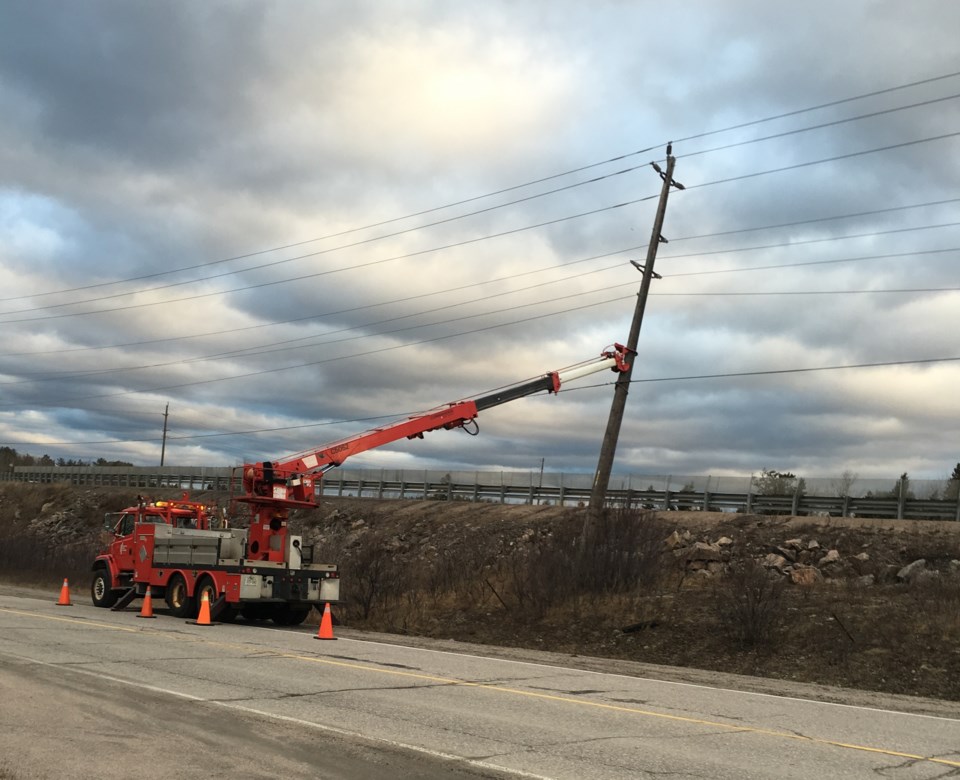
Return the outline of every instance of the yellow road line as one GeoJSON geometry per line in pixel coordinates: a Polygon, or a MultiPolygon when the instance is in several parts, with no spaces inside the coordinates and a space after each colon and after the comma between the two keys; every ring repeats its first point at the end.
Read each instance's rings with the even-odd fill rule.
{"type": "MultiPolygon", "coordinates": [[[[271,656],[310,663],[462,687],[471,688],[596,709],[620,712],[652,718],[727,730],[733,733],[747,733],[888,756],[903,759],[927,762],[960,769],[960,760],[952,760],[797,734],[779,730],[733,724],[583,699],[431,675],[385,668],[359,663],[353,663],[312,656],[266,650],[271,656]]],[[[147,627],[128,627],[62,616],[44,615],[0,606],[0,611],[21,616],[126,632],[151,634],[167,638],[248,652],[252,649],[250,645],[225,642],[192,635],[176,634],[147,627]]]]}

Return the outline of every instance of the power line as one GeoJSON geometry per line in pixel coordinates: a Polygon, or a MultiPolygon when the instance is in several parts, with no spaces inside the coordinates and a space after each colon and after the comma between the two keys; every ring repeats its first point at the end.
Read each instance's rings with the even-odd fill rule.
{"type": "MultiPolygon", "coordinates": [[[[33,322],[43,320],[83,316],[150,307],[225,295],[231,293],[263,288],[365,268],[477,243],[482,241],[516,234],[530,230],[625,207],[653,199],[657,195],[651,195],[547,221],[456,242],[440,246],[324,271],[284,279],[265,282],[219,291],[199,294],[161,301],[155,301],[110,308],[37,317],[4,320],[0,322],[6,323],[33,322]]],[[[135,294],[131,292],[78,302],[6,312],[1,315],[44,310],[135,294]]],[[[294,260],[323,253],[319,252],[300,256],[294,260]]]]}
{"type": "Polygon", "coordinates": [[[822,243],[829,243],[837,241],[861,238],[872,238],[880,236],[960,226],[960,221],[902,228],[856,234],[781,242],[777,243],[725,249],[707,250],[701,252],[684,254],[664,255],[662,259],[676,259],[708,256],[712,255],[808,245],[822,243]]]}
{"type": "Polygon", "coordinates": [[[856,151],[818,160],[804,162],[778,168],[741,175],[687,186],[685,189],[690,190],[721,184],[734,182],[769,174],[785,172],[820,164],[827,162],[834,162],[875,153],[897,149],[956,137],[960,135],[960,131],[903,142],[867,150],[856,151]]]}
{"type": "Polygon", "coordinates": [[[941,364],[960,361],[960,357],[935,358],[839,365],[771,370],[765,370],[695,375],[672,377],[664,377],[632,380],[637,383],[647,383],[671,381],[686,381],[710,379],[781,375],[868,368],[941,364]]]}
{"type": "MultiPolygon", "coordinates": [[[[89,285],[8,298],[0,298],[0,302],[73,292],[159,277],[262,255],[383,226],[517,190],[637,156],[661,147],[664,142],[651,146],[508,187],[404,215],[314,238],[170,270],[123,279],[89,285]]],[[[728,126],[679,138],[674,143],[689,141],[761,124],[780,119],[936,82],[960,76],[960,72],[953,72],[891,87],[728,126]]],[[[866,114],[859,117],[797,129],[784,134],[792,134],[840,123],[930,104],[937,101],[926,101],[917,104],[866,114]]],[[[584,182],[526,198],[531,199],[596,180],[584,182]]],[[[720,150],[741,144],[732,145],[691,153],[686,156],[720,150]]],[[[779,134],[742,143],[753,143],[784,135],[779,134]]],[[[288,262],[310,256],[304,255],[279,262],[288,262]]],[[[241,270],[252,270],[273,264],[267,264],[241,270]]],[[[430,226],[425,225],[410,229],[415,230],[430,226]]],[[[492,208],[501,208],[509,203],[492,208]]]]}
{"type": "MultiPolygon", "coordinates": [[[[204,277],[102,296],[71,302],[11,311],[6,313],[52,309],[166,289],[266,268],[277,266],[298,260],[344,250],[395,237],[475,216],[590,184],[645,168],[645,163],[550,190],[463,214],[385,234],[379,235],[306,254],[236,270],[219,273],[204,277]]],[[[48,292],[2,299],[0,302],[34,298],[116,284],[132,280],[123,280],[52,292],[48,292]]],[[[191,267],[191,269],[253,256],[248,254],[191,267]]],[[[312,243],[322,239],[311,240],[288,245],[281,249],[312,243]]],[[[162,272],[151,276],[160,276],[174,272],[162,272]]],[[[354,229],[344,233],[354,232],[361,229],[354,229]]]]}
{"type": "MultiPolygon", "coordinates": [[[[934,358],[795,368],[678,376],[632,379],[631,383],[648,383],[703,380],[796,374],[832,371],[920,365],[933,365],[960,362],[960,357],[934,358]]],[[[359,418],[250,430],[199,434],[186,436],[169,437],[168,441],[182,441],[256,434],[261,433],[287,431],[354,423],[404,418],[418,412],[409,412],[373,417],[359,418]]],[[[161,440],[156,438],[47,442],[29,442],[13,441],[8,443],[18,446],[61,446],[156,442],[161,440]]],[[[614,382],[605,382],[562,388],[560,393],[569,393],[610,386],[614,382]]]]}
{"type": "MultiPolygon", "coordinates": [[[[330,335],[362,329],[433,313],[493,298],[497,298],[568,281],[619,267],[620,263],[610,266],[518,288],[504,293],[496,293],[474,299],[340,329],[332,332],[293,338],[246,348],[158,363],[78,372],[68,371],[43,379],[31,379],[0,383],[0,385],[12,385],[40,381],[51,381],[68,376],[96,376],[232,357],[249,357],[297,348],[301,349],[353,340],[368,336],[360,336],[343,339],[328,339],[330,335]],[[318,338],[327,339],[316,344],[285,347],[280,346],[318,338]]],[[[931,250],[917,250],[899,253],[890,253],[805,262],[669,274],[666,278],[755,271],[893,258],[958,251],[959,247],[931,250]]],[[[719,253],[726,254],[802,244],[866,237],[955,225],[960,223],[949,223],[945,225],[924,226],[848,236],[789,243],[742,247],[688,254],[667,256],[673,259],[685,259],[719,253]]],[[[424,327],[433,327],[455,321],[510,311],[537,303],[494,310],[449,320],[422,324],[378,334],[383,335],[424,327]]],[[[552,298],[551,302],[585,294],[580,292],[573,295],[552,298]]],[[[672,293],[678,297],[688,293],[672,293]]],[[[937,288],[944,292],[948,288],[937,288]]]]}
{"type": "MultiPolygon", "coordinates": [[[[647,248],[645,244],[615,250],[558,264],[430,292],[374,303],[325,312],[317,312],[300,317],[248,326],[163,338],[96,346],[30,351],[0,354],[0,358],[35,355],[62,354],[156,344],[242,332],[302,322],[431,297],[540,273],[647,248]]],[[[960,202],[960,197],[921,203],[909,204],[865,211],[733,229],[724,231],[671,238],[670,243],[674,244],[685,241],[728,236],[745,233],[799,226],[883,214],[960,202]]],[[[676,258],[693,257],[697,254],[664,256],[676,258]]],[[[770,246],[788,246],[800,243],[794,241],[770,246]]],[[[839,236],[834,240],[843,240],[851,236],[839,236]]],[[[859,237],[871,236],[876,234],[859,234],[859,237]]],[[[732,252],[741,251],[735,248],[726,251],[732,252]]]]}
{"type": "Polygon", "coordinates": [[[839,119],[815,125],[790,130],[766,136],[727,144],[684,154],[679,157],[687,158],[766,141],[786,137],[797,134],[830,127],[919,107],[923,107],[950,100],[960,99],[960,93],[915,103],[876,111],[856,116],[839,119]]]}
{"type": "MultiPolygon", "coordinates": [[[[54,373],[46,372],[39,378],[0,382],[0,386],[18,385],[62,380],[68,378],[100,376],[239,357],[253,357],[287,351],[309,349],[369,338],[369,333],[337,339],[327,338],[338,333],[346,333],[454,308],[458,308],[465,304],[456,303],[422,312],[395,317],[345,328],[318,336],[302,337],[244,349],[142,365],[79,371],[72,370],[54,373]],[[312,338],[325,339],[312,344],[298,344],[294,346],[279,346],[312,338]]],[[[960,291],[960,287],[829,290],[677,292],[650,293],[651,296],[668,297],[743,297],[790,296],[938,293],[960,291]]],[[[612,289],[634,287],[636,283],[632,282],[552,298],[548,301],[538,301],[451,318],[377,332],[373,335],[384,336],[505,313],[608,291],[612,289]]],[[[502,297],[500,293],[469,302],[502,297]]],[[[626,299],[618,296],[605,302],[610,303],[626,299]]]]}
{"type": "Polygon", "coordinates": [[[960,247],[926,250],[917,250],[899,253],[891,253],[812,261],[804,261],[782,264],[777,264],[726,269],[715,269],[690,272],[684,272],[665,275],[664,278],[670,278],[756,271],[826,265],[880,259],[889,259],[910,256],[943,254],[960,251],[960,247]]]}
{"type": "MultiPolygon", "coordinates": [[[[98,376],[234,357],[250,357],[293,349],[305,349],[369,337],[368,334],[341,339],[327,338],[337,333],[350,332],[459,307],[469,304],[535,289],[614,269],[622,265],[618,263],[610,266],[518,288],[504,293],[498,293],[403,315],[343,328],[335,331],[273,342],[251,347],[157,363],[86,371],[67,371],[37,379],[23,379],[10,382],[1,382],[0,386],[61,379],[65,377],[98,376]],[[295,347],[279,346],[320,338],[326,339],[315,344],[299,344],[295,347]]],[[[912,251],[804,262],[669,274],[665,278],[755,271],[893,258],[958,251],[960,246],[945,249],[912,251]]],[[[488,316],[544,303],[537,302],[482,312],[471,315],[381,332],[376,335],[388,335],[424,327],[430,327],[482,316],[488,316]]],[[[873,290],[834,291],[835,293],[904,292],[945,292],[954,288],[917,288],[885,291],[873,290]]],[[[656,295],[685,296],[733,295],[738,293],[652,293],[656,295]]],[[[778,244],[761,246],[733,248],[720,252],[727,253],[792,245],[778,244]]],[[[603,291],[610,288],[551,298],[551,302],[603,291]]],[[[688,258],[717,253],[715,252],[668,256],[673,259],[688,258]]],[[[881,235],[898,230],[867,234],[860,234],[854,237],[881,235]]],[[[766,293],[742,293],[743,295],[788,294],[770,292],[766,293]]],[[[851,238],[847,236],[833,239],[819,239],[815,241],[851,238]]],[[[816,290],[796,294],[817,294],[816,290]]]]}
{"type": "Polygon", "coordinates": [[[911,204],[859,212],[778,223],[764,225],[696,235],[671,238],[669,243],[698,239],[719,237],[766,230],[800,226],[825,222],[869,216],[927,207],[950,204],[960,202],[960,198],[952,198],[917,204],[911,204]]]}
{"type": "MultiPolygon", "coordinates": [[[[584,217],[649,200],[657,196],[652,195],[535,224],[426,249],[391,257],[294,277],[244,286],[221,291],[200,294],[162,301],[157,301],[83,312],[77,312],[29,318],[3,320],[4,324],[83,316],[162,305],[224,295],[235,292],[257,289],[364,268],[462,246],[584,217]]],[[[960,136],[960,131],[879,147],[796,164],[688,186],[689,190],[782,172],[834,161],[960,136]]],[[[90,299],[82,302],[6,312],[6,314],[43,310],[81,303],[94,302],[101,299],[90,299]]],[[[105,296],[104,299],[118,296],[105,296]]]]}
{"type": "Polygon", "coordinates": [[[688,136],[678,139],[673,143],[679,143],[748,127],[809,112],[837,106],[864,99],[941,81],[960,76],[960,71],[958,71],[911,82],[900,85],[823,103],[817,105],[782,113],[761,119],[737,124],[688,136]]]}

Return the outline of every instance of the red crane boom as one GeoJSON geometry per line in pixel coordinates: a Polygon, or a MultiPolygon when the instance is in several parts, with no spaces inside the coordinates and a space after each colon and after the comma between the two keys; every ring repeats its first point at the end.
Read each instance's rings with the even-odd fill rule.
{"type": "Polygon", "coordinates": [[[259,542],[259,549],[264,550],[264,560],[282,560],[289,508],[316,507],[317,486],[321,475],[328,470],[341,465],[350,457],[404,438],[422,438],[423,434],[435,430],[465,427],[474,421],[480,411],[543,391],[555,393],[568,381],[607,369],[619,373],[627,370],[627,349],[618,343],[597,358],[570,368],[550,372],[542,376],[475,399],[458,401],[430,411],[324,445],[317,449],[291,456],[283,460],[245,464],[242,468],[242,483],[245,494],[235,500],[251,505],[250,540],[259,542]]]}

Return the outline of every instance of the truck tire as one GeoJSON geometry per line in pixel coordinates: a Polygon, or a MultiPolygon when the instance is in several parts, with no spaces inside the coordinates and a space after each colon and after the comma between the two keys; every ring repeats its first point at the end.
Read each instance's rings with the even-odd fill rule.
{"type": "Polygon", "coordinates": [[[172,615],[179,618],[195,618],[197,614],[197,604],[195,596],[189,596],[186,582],[183,576],[175,573],[170,579],[166,587],[165,594],[166,603],[172,615]]]}
{"type": "Polygon", "coordinates": [[[275,624],[282,626],[295,626],[303,623],[312,608],[308,606],[304,607],[300,606],[283,605],[276,608],[271,618],[275,624]]]}
{"type": "Polygon", "coordinates": [[[195,591],[194,598],[199,608],[204,593],[206,593],[211,607],[217,599],[219,595],[216,585],[212,578],[208,577],[204,577],[200,582],[195,591]]]}
{"type": "Polygon", "coordinates": [[[93,578],[91,582],[91,599],[94,606],[102,608],[110,608],[118,601],[118,594],[112,590],[110,576],[106,569],[101,568],[94,571],[93,578]]]}

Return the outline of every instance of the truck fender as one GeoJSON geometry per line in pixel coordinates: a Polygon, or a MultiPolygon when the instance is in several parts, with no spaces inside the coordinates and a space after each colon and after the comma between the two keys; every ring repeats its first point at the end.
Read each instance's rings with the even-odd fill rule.
{"type": "Polygon", "coordinates": [[[119,568],[112,556],[108,555],[97,556],[91,567],[91,571],[95,571],[99,569],[104,569],[110,574],[110,583],[112,588],[119,588],[119,568]]]}

